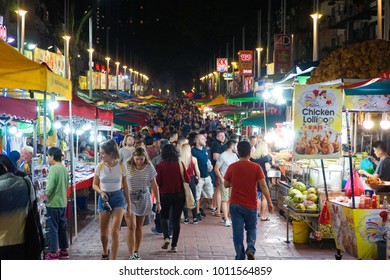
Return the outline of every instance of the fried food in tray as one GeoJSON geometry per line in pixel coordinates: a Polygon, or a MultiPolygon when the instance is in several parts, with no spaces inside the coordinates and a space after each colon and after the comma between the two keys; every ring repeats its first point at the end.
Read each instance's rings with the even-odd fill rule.
{"type": "Polygon", "coordinates": [[[371,185],[384,185],[385,183],[384,181],[379,178],[372,177],[368,177],[365,181],[366,184],[371,185]]]}

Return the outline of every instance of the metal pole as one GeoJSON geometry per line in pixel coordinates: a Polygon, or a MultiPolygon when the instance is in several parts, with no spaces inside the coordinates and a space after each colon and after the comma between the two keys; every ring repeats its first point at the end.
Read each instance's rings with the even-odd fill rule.
{"type": "MultiPolygon", "coordinates": [[[[245,27],[243,27],[242,30],[242,45],[244,51],[245,49],[245,27]]],[[[245,91],[245,77],[246,76],[242,75],[242,93],[246,92],[245,91]]]]}
{"type": "Polygon", "coordinates": [[[43,112],[43,148],[42,152],[43,158],[43,165],[46,165],[47,161],[46,160],[46,125],[47,105],[47,95],[46,91],[44,91],[44,95],[43,112]]]}
{"type": "MultiPolygon", "coordinates": [[[[98,162],[98,147],[97,143],[98,123],[98,110],[96,107],[96,112],[95,125],[94,130],[95,134],[94,141],[94,165],[97,166],[98,162]]],[[[94,214],[95,220],[97,217],[97,194],[98,193],[94,192],[94,214]]]]}
{"type": "Polygon", "coordinates": [[[90,17],[89,20],[89,74],[90,72],[89,79],[89,99],[92,100],[92,56],[93,52],[92,45],[92,17],[90,17]]]}
{"type": "Polygon", "coordinates": [[[79,236],[78,235],[77,218],[77,197],[75,180],[74,176],[75,172],[75,168],[74,149],[74,134],[73,136],[74,130],[73,126],[72,109],[72,102],[70,99],[69,104],[69,122],[70,134],[69,132],[70,138],[70,157],[71,177],[70,175],[71,188],[73,191],[73,200],[74,198],[73,204],[74,210],[73,218],[74,216],[75,232],[75,237],[79,236]]]}
{"type": "Polygon", "coordinates": [[[264,109],[264,135],[265,137],[267,127],[266,122],[266,102],[264,99],[263,103],[264,109]]]}
{"type": "Polygon", "coordinates": [[[21,43],[20,50],[21,54],[25,55],[24,54],[24,49],[25,33],[25,16],[26,12],[24,11],[22,11],[21,14],[21,43]]]}
{"type": "Polygon", "coordinates": [[[389,41],[389,37],[390,19],[390,4],[389,0],[386,0],[384,6],[384,30],[385,30],[383,38],[384,40],[389,41]]]}
{"type": "Polygon", "coordinates": [[[271,44],[270,46],[271,38],[271,0],[268,0],[268,12],[267,25],[268,23],[267,30],[267,51],[266,64],[269,64],[271,60],[270,58],[271,56],[271,44]]]}
{"type": "MultiPolygon", "coordinates": [[[[382,0],[377,0],[377,18],[378,34],[377,39],[381,39],[383,38],[382,35],[383,34],[382,29],[383,31],[382,24],[382,0]]],[[[388,32],[388,30],[385,31],[388,32]]]]}

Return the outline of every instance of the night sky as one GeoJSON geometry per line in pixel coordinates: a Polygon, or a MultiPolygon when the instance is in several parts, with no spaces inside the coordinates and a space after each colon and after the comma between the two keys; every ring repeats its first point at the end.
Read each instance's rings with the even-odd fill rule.
{"type": "MultiPolygon", "coordinates": [[[[110,0],[100,0],[102,14],[106,15],[100,24],[110,26],[109,39],[110,43],[109,50],[110,57],[116,57],[117,52],[119,61],[125,61],[130,67],[137,68],[151,78],[155,88],[167,88],[178,91],[191,89],[193,81],[215,69],[215,57],[226,57],[226,44],[229,44],[229,58],[232,54],[233,35],[235,39],[235,53],[242,49],[242,28],[245,27],[245,49],[256,49],[257,31],[257,10],[262,9],[262,39],[265,45],[267,21],[266,17],[268,0],[243,0],[239,1],[225,0],[199,0],[195,1],[179,0],[110,0]],[[130,53],[133,61],[134,66],[130,66],[130,53]]],[[[88,5],[94,1],[76,1],[79,17],[88,5]]],[[[104,34],[97,49],[102,53],[106,53],[106,37],[104,34]]],[[[279,1],[273,1],[275,8],[279,8],[279,1]]],[[[87,38],[88,27],[86,25],[84,38],[87,38]]]]}

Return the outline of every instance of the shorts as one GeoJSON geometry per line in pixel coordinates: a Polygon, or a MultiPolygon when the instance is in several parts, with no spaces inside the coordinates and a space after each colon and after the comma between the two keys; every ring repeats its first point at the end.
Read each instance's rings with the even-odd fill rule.
{"type": "MultiPolygon", "coordinates": [[[[126,200],[123,192],[120,188],[120,190],[112,192],[105,192],[107,195],[109,199],[108,202],[112,209],[122,208],[125,209],[126,207],[126,200]]],[[[101,213],[108,212],[104,209],[103,204],[104,202],[101,196],[102,195],[99,195],[98,200],[98,212],[103,212],[101,213]]]]}
{"type": "Polygon", "coordinates": [[[197,186],[196,187],[196,198],[194,199],[199,200],[200,198],[202,193],[204,198],[211,199],[214,193],[212,181],[210,176],[209,176],[205,178],[200,178],[197,186]]]}
{"type": "Polygon", "coordinates": [[[221,197],[221,201],[226,202],[230,200],[231,194],[231,187],[229,188],[225,188],[224,185],[220,185],[221,197]]]}

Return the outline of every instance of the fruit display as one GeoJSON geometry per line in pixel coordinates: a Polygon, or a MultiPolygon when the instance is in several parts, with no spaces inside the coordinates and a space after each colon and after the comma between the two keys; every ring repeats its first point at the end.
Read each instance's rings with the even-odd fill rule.
{"type": "Polygon", "coordinates": [[[389,70],[390,60],[390,42],[382,40],[370,40],[359,43],[351,44],[350,46],[333,51],[329,56],[322,60],[317,68],[311,72],[311,77],[307,80],[307,84],[313,84],[340,79],[369,79],[376,78],[388,70],[389,70]]]}
{"type": "Polygon", "coordinates": [[[318,213],[319,209],[318,202],[318,194],[316,188],[311,187],[307,189],[306,185],[301,182],[296,182],[288,191],[286,196],[284,202],[288,207],[292,208],[295,212],[300,213],[318,213]]]}

